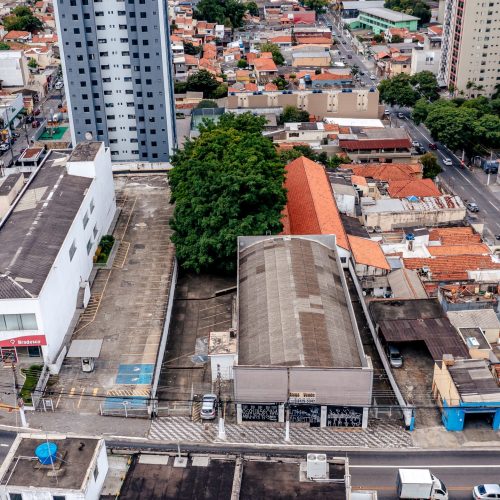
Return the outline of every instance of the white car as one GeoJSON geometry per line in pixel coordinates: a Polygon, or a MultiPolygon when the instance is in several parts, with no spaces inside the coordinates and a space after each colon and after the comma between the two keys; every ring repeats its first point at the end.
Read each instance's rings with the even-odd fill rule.
{"type": "Polygon", "coordinates": [[[373,81],[376,80],[376,76],[372,74],[371,74],[369,78],[371,78],[369,79],[373,81]]]}
{"type": "Polygon", "coordinates": [[[0,151],[4,152],[9,150],[10,149],[10,145],[7,143],[1,143],[0,146],[0,151]]]}
{"type": "Polygon", "coordinates": [[[474,487],[472,492],[474,500],[491,499],[500,499],[500,484],[485,484],[483,485],[479,485],[474,487]]]}
{"type": "Polygon", "coordinates": [[[58,81],[54,86],[54,87],[56,90],[60,90],[64,87],[64,83],[62,81],[58,81]]]}
{"type": "Polygon", "coordinates": [[[216,415],[217,395],[213,394],[204,394],[202,401],[202,406],[200,411],[200,415],[201,419],[206,420],[211,420],[215,419],[216,415]]]}
{"type": "Polygon", "coordinates": [[[418,148],[420,147],[420,143],[419,142],[414,140],[413,142],[412,140],[412,145],[414,148],[418,148]]]}
{"type": "Polygon", "coordinates": [[[453,163],[451,159],[449,158],[444,158],[443,160],[443,164],[447,166],[453,166],[453,163]]]}

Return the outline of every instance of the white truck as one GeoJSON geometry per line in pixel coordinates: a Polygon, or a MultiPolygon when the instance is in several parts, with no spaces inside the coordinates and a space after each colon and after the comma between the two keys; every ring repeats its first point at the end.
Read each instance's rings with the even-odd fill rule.
{"type": "Polygon", "coordinates": [[[428,500],[448,500],[448,493],[445,484],[435,476],[427,469],[399,469],[397,480],[397,491],[399,499],[428,500]]]}

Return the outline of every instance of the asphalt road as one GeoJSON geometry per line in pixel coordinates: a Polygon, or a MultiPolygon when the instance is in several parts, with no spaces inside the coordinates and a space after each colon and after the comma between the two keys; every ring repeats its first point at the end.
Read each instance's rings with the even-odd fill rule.
{"type": "Polygon", "coordinates": [[[0,430],[0,463],[2,463],[6,456],[16,436],[16,432],[12,432],[4,431],[0,430]]]}
{"type": "MultiPolygon", "coordinates": [[[[500,482],[500,450],[480,450],[458,449],[442,451],[398,450],[377,451],[379,450],[339,451],[324,450],[330,458],[336,456],[348,456],[350,464],[351,482],[353,489],[377,489],[380,500],[397,499],[395,485],[398,468],[428,468],[446,484],[450,494],[450,500],[470,499],[473,486],[479,484],[500,482]]],[[[307,451],[296,448],[278,449],[258,447],[258,448],[235,446],[186,445],[180,444],[181,453],[203,453],[283,456],[306,457],[307,451]]],[[[177,444],[145,443],[107,440],[107,448],[114,448],[150,451],[177,451],[177,444]]],[[[314,452],[322,452],[320,448],[314,452]]]]}

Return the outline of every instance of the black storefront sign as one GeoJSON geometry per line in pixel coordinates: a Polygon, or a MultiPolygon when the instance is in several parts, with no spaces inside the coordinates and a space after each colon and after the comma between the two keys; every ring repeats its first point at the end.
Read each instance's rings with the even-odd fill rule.
{"type": "Polygon", "coordinates": [[[321,405],[290,404],[289,407],[290,422],[295,423],[309,423],[311,427],[320,427],[321,419],[321,405]]]}
{"type": "Polygon", "coordinates": [[[279,418],[279,412],[277,404],[241,404],[242,412],[242,421],[261,421],[278,422],[279,418]]]}
{"type": "Polygon", "coordinates": [[[333,406],[327,405],[327,414],[326,425],[336,427],[362,427],[363,409],[358,407],[353,407],[333,406]]]}

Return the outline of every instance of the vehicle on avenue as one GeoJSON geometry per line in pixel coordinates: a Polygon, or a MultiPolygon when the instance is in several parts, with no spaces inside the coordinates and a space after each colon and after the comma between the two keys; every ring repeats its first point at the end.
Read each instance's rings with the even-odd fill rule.
{"type": "Polygon", "coordinates": [[[211,420],[216,418],[217,395],[213,394],[205,394],[202,399],[202,406],[200,411],[200,415],[201,419],[206,420],[211,420]]]}
{"type": "Polygon", "coordinates": [[[453,162],[449,157],[448,159],[447,157],[443,159],[443,164],[447,166],[453,166],[453,162]]]}
{"type": "Polygon", "coordinates": [[[472,202],[468,202],[466,205],[466,207],[469,211],[474,213],[479,212],[479,208],[476,203],[472,202]]]}
{"type": "Polygon", "coordinates": [[[418,148],[421,147],[420,143],[418,141],[414,140],[412,141],[412,145],[414,148],[418,148]]]}
{"type": "Polygon", "coordinates": [[[400,112],[398,112],[398,116],[397,114],[398,118],[399,118],[401,119],[405,117],[404,113],[400,112]]]}
{"type": "Polygon", "coordinates": [[[369,78],[371,78],[369,79],[373,81],[376,80],[376,76],[373,74],[371,74],[369,78]]]}
{"type": "Polygon", "coordinates": [[[11,147],[9,143],[5,143],[5,142],[0,144],[0,151],[4,152],[10,150],[11,147]]]}
{"type": "Polygon", "coordinates": [[[483,485],[478,485],[473,488],[472,497],[473,495],[474,500],[493,499],[500,499],[500,484],[481,484],[483,485]]]}
{"type": "Polygon", "coordinates": [[[54,87],[56,90],[60,90],[64,87],[64,83],[62,81],[58,81],[54,86],[54,87]]]}
{"type": "Polygon", "coordinates": [[[399,469],[397,479],[397,491],[399,499],[411,499],[434,500],[448,500],[448,493],[446,487],[442,481],[435,476],[427,469],[399,469]]]}
{"type": "Polygon", "coordinates": [[[437,149],[437,144],[433,143],[429,143],[429,149],[432,150],[437,150],[438,148],[437,149]]]}

